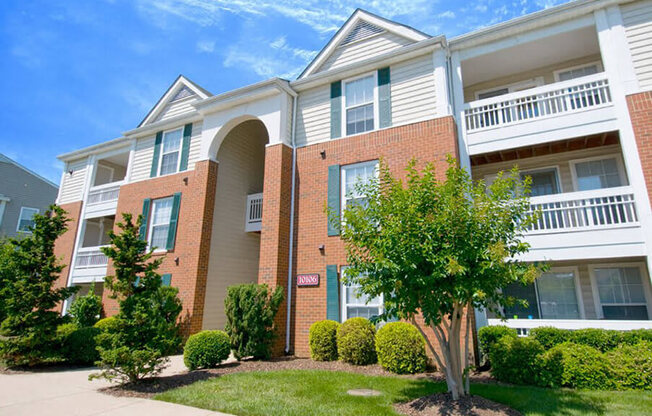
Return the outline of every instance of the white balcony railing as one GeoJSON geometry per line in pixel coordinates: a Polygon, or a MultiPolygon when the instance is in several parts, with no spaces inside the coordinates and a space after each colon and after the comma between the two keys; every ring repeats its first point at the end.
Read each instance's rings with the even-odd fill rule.
{"type": "Polygon", "coordinates": [[[263,193],[259,193],[255,194],[247,195],[246,213],[245,232],[257,232],[261,231],[262,219],[263,197],[263,193]]]}
{"type": "Polygon", "coordinates": [[[597,74],[556,83],[512,93],[466,103],[464,107],[465,123],[467,132],[473,132],[526,122],[611,105],[612,101],[607,78],[604,73],[597,74]]]}
{"type": "Polygon", "coordinates": [[[119,196],[120,184],[121,186],[122,182],[116,183],[110,183],[93,187],[89,191],[87,202],[88,205],[92,205],[117,201],[119,196]]]}
{"type": "Polygon", "coordinates": [[[96,247],[91,247],[81,248],[77,251],[77,255],[75,263],[75,269],[85,269],[101,267],[106,267],[108,263],[108,257],[102,253],[101,248],[102,246],[98,246],[96,247]]]}
{"type": "Polygon", "coordinates": [[[530,198],[531,212],[540,211],[539,217],[527,234],[538,234],[565,231],[580,231],[596,229],[613,228],[638,225],[638,221],[633,192],[630,186],[617,187],[595,190],[548,195],[530,198]]]}

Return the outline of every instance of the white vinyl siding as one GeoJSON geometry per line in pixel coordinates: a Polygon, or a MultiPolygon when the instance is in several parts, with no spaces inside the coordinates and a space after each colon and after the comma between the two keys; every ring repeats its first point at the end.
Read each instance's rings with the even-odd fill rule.
{"type": "MultiPolygon", "coordinates": [[[[133,161],[131,176],[131,182],[143,180],[150,178],[151,166],[153,157],[155,140],[155,133],[151,135],[137,140],[133,161]]],[[[200,121],[193,123],[188,163],[188,170],[194,169],[194,165],[199,157],[201,146],[201,137],[202,125],[200,121]]]]}
{"type": "Polygon", "coordinates": [[[390,67],[391,84],[391,98],[392,126],[400,125],[433,118],[437,116],[436,111],[437,100],[436,96],[433,58],[431,53],[427,55],[396,64],[390,67]]]}
{"type": "Polygon", "coordinates": [[[342,46],[337,47],[321,66],[317,72],[321,72],[366,60],[373,57],[389,52],[393,50],[413,43],[413,41],[388,31],[365,39],[342,46]]]}
{"type": "Polygon", "coordinates": [[[330,125],[331,121],[330,104],[330,85],[325,85],[302,92],[299,96],[298,101],[296,135],[296,145],[301,146],[315,142],[322,141],[330,139],[330,125]]]}
{"type": "Polygon", "coordinates": [[[68,162],[63,175],[63,180],[59,193],[58,204],[64,204],[79,201],[83,198],[84,185],[88,169],[86,157],[84,159],[68,162]]]}
{"type": "Polygon", "coordinates": [[[160,113],[154,121],[160,121],[169,119],[181,115],[190,113],[195,111],[195,109],[191,104],[197,101],[198,97],[195,95],[188,97],[168,103],[161,111],[160,113]]]}
{"type": "Polygon", "coordinates": [[[636,75],[642,90],[648,90],[652,88],[652,1],[641,1],[622,6],[621,9],[627,42],[628,42],[636,75]]]}

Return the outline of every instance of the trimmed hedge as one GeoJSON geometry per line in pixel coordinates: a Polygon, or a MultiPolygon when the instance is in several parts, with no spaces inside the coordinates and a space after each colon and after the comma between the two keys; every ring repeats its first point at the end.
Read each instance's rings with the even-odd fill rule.
{"type": "Polygon", "coordinates": [[[346,320],[337,330],[337,341],[338,353],[340,360],[356,365],[366,365],[375,363],[377,359],[375,347],[375,335],[376,331],[374,325],[367,319],[361,317],[357,317],[346,320]]]}
{"type": "Polygon", "coordinates": [[[73,323],[68,323],[58,326],[56,336],[61,349],[60,350],[61,355],[67,362],[75,364],[92,364],[99,359],[99,354],[96,348],[96,343],[95,338],[101,331],[94,327],[78,327],[73,323]]]}
{"type": "Polygon", "coordinates": [[[610,351],[606,354],[617,388],[622,389],[652,390],[652,342],[646,341],[642,341],[634,345],[622,345],[617,348],[610,351]]]}
{"type": "Polygon", "coordinates": [[[229,335],[226,332],[218,330],[207,330],[191,335],[188,339],[185,345],[183,354],[184,356],[184,363],[190,370],[194,370],[198,368],[209,368],[217,366],[224,360],[228,358],[231,351],[229,335]]]}
{"type": "Polygon", "coordinates": [[[340,325],[338,322],[331,320],[322,320],[312,324],[309,330],[309,340],[311,359],[317,361],[333,361],[338,359],[337,338],[337,331],[340,325]]]}
{"type": "Polygon", "coordinates": [[[486,357],[490,356],[493,347],[499,340],[505,336],[512,338],[517,338],[517,330],[501,325],[497,325],[495,326],[486,326],[481,328],[478,332],[478,340],[481,351],[486,357]]]}
{"type": "Polygon", "coordinates": [[[513,338],[509,336],[503,336],[494,346],[491,351],[490,360],[492,365],[491,374],[498,380],[515,384],[532,384],[537,375],[537,366],[538,356],[545,351],[539,342],[531,338],[513,338]]]}
{"type": "Polygon", "coordinates": [[[602,352],[608,351],[618,346],[622,340],[623,333],[622,331],[587,328],[588,329],[583,329],[571,331],[570,341],[577,344],[589,346],[594,348],[602,352]]]}
{"type": "Polygon", "coordinates": [[[544,349],[549,350],[555,346],[571,340],[572,331],[551,327],[540,327],[531,329],[529,333],[529,336],[538,341],[542,345],[544,349]]]}
{"type": "Polygon", "coordinates": [[[410,324],[405,322],[393,322],[385,325],[377,332],[375,343],[378,361],[381,366],[389,371],[400,374],[410,374],[419,373],[425,371],[427,363],[427,359],[425,347],[425,341],[417,328],[410,324]]]}
{"type": "Polygon", "coordinates": [[[98,329],[102,332],[107,332],[117,324],[117,322],[116,318],[112,316],[113,317],[108,317],[101,319],[94,324],[94,327],[98,329]]]}
{"type": "Polygon", "coordinates": [[[541,357],[543,362],[540,366],[539,375],[539,381],[547,377],[546,383],[539,384],[556,387],[560,386],[587,389],[602,390],[615,388],[616,384],[609,369],[609,364],[602,353],[595,348],[589,346],[567,342],[556,346],[541,357]]]}

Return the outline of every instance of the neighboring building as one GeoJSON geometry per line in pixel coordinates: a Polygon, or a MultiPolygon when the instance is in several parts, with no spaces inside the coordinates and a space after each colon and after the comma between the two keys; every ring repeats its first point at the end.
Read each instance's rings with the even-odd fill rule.
{"type": "MultiPolygon", "coordinates": [[[[143,213],[147,223],[141,234],[165,256],[161,269],[169,283],[179,288],[184,307],[184,323],[188,332],[224,327],[224,299],[227,285],[255,281],[285,288],[290,301],[278,312],[279,346],[304,356],[308,354],[308,328],[317,320],[377,315],[383,299],[372,299],[366,304],[352,296],[355,289],[341,286],[340,276],[346,266],[344,247],[335,230],[329,229],[324,204],[340,210],[357,197],[349,191],[355,180],[373,175],[381,156],[398,176],[411,158],[434,162],[443,174],[446,154],[453,154],[476,178],[491,181],[497,172],[517,164],[534,179],[532,205],[543,212],[540,222],[526,237],[533,247],[525,261],[549,260],[553,268],[530,288],[520,288],[520,294],[530,300],[529,310],[508,309],[509,325],[525,331],[532,326],[652,328],[652,296],[649,271],[652,255],[652,219],[649,196],[652,181],[652,1],[580,0],[451,39],[431,36],[358,9],[295,81],[273,79],[214,96],[180,75],[138,127],[113,140],[60,156],[65,165],[58,201],[80,225],[62,237],[56,249],[72,265],[61,285],[99,283],[113,270],[99,250],[122,212],[143,213]],[[319,274],[318,285],[297,285],[297,275],[319,274]]],[[[481,310],[475,313],[477,326],[496,323],[481,310]]],[[[115,313],[116,305],[104,295],[107,313],[115,313]]]]}
{"type": "Polygon", "coordinates": [[[0,237],[14,237],[24,234],[30,233],[29,228],[33,223],[32,218],[34,214],[45,212],[50,205],[55,203],[58,192],[57,185],[21,165],[4,155],[0,153],[0,237]]]}

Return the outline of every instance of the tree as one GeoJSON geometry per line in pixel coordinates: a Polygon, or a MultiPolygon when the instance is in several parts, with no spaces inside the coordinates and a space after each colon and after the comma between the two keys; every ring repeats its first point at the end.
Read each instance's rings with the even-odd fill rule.
{"type": "Polygon", "coordinates": [[[330,220],[339,227],[346,247],[349,268],[344,278],[346,282],[359,284],[361,292],[372,298],[384,294],[385,308],[381,318],[397,317],[411,321],[421,332],[440,369],[445,373],[449,392],[455,400],[468,393],[470,308],[485,308],[499,312],[499,307],[522,301],[503,295],[500,289],[514,282],[529,284],[539,275],[543,266],[518,261],[517,256],[528,251],[529,247],[521,238],[534,219],[529,213],[529,178],[522,181],[516,169],[506,175],[502,174],[488,187],[483,181],[474,182],[467,171],[456,166],[455,160],[449,157],[445,181],[436,179],[434,164],[429,164],[419,173],[413,160],[407,167],[407,179],[405,184],[391,174],[387,166],[381,161],[378,179],[357,185],[357,192],[366,195],[366,203],[352,206],[344,210],[342,219],[330,212],[330,220]],[[467,308],[465,352],[461,351],[462,336],[461,332],[465,308],[467,308]],[[433,333],[440,348],[439,353],[426,336],[426,330],[433,333]],[[423,319],[423,327],[415,318],[420,315],[423,319]]]}
{"type": "Polygon", "coordinates": [[[118,235],[110,231],[111,246],[101,249],[113,261],[115,275],[105,277],[105,287],[112,292],[110,297],[119,301],[119,310],[114,323],[97,337],[98,349],[101,360],[96,363],[104,370],[89,378],[105,378],[109,380],[117,379],[122,382],[128,381],[135,382],[147,376],[158,374],[169,361],[166,356],[179,350],[181,340],[179,334],[177,320],[182,308],[176,288],[162,286],[162,278],[157,272],[163,258],[152,259],[152,250],[147,251],[147,242],[139,238],[139,229],[143,220],[139,215],[135,225],[130,214],[122,214],[123,222],[117,224],[121,231],[118,235]]]}
{"type": "Polygon", "coordinates": [[[0,325],[0,333],[5,337],[0,346],[0,355],[10,365],[33,365],[56,357],[55,339],[56,329],[65,320],[55,308],[79,289],[75,287],[52,288],[64,267],[54,254],[55,240],[66,231],[68,219],[64,210],[53,204],[42,216],[38,214],[33,217],[34,225],[29,228],[30,233],[17,238],[6,239],[0,250],[0,300],[3,304],[2,309],[3,320],[0,325]]]}

